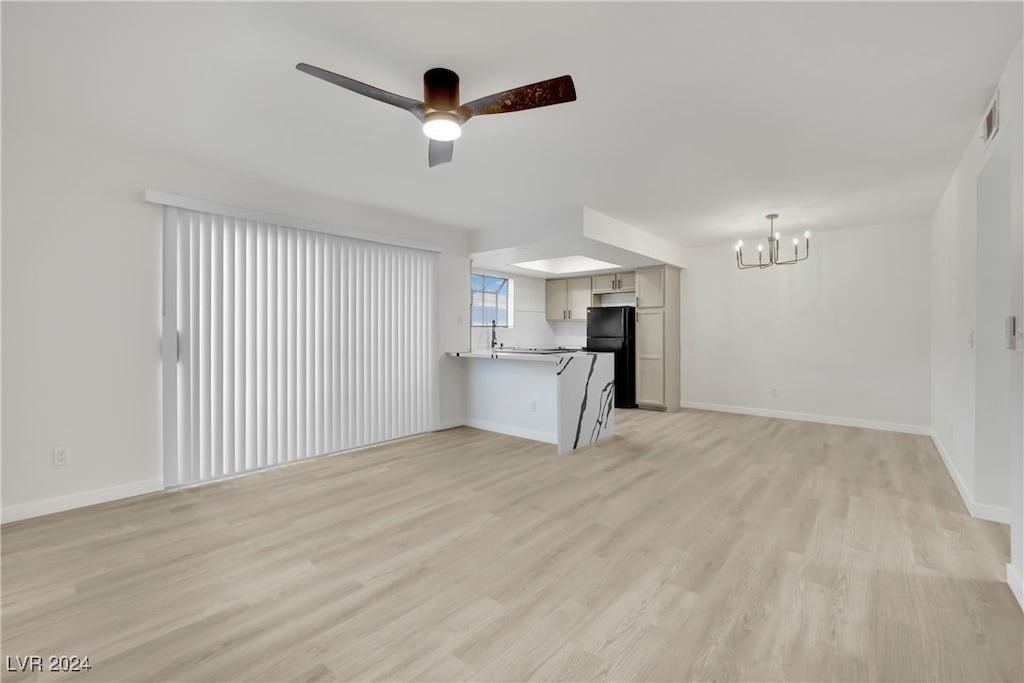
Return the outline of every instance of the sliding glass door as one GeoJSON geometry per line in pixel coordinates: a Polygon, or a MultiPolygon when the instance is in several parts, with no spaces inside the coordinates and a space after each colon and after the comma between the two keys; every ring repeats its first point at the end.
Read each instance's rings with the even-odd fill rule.
{"type": "Polygon", "coordinates": [[[435,360],[433,327],[436,255],[430,252],[166,206],[164,226],[164,366],[165,484],[171,486],[205,481],[430,430],[435,420],[435,360]]]}

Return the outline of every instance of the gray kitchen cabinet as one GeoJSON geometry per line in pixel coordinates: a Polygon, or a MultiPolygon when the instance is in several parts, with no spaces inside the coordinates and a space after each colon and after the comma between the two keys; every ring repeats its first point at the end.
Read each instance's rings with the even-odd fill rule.
{"type": "Polygon", "coordinates": [[[636,275],[637,310],[636,315],[636,397],[638,407],[673,412],[679,409],[680,399],[680,269],[668,265],[637,269],[636,275]]]}
{"type": "Polygon", "coordinates": [[[552,321],[564,320],[573,321],[586,321],[587,308],[593,304],[591,277],[578,278],[551,279],[546,281],[546,319],[552,321]]]}
{"type": "Polygon", "coordinates": [[[636,274],[633,270],[624,272],[609,273],[592,276],[592,290],[594,295],[624,292],[631,292],[635,290],[636,274]]]}

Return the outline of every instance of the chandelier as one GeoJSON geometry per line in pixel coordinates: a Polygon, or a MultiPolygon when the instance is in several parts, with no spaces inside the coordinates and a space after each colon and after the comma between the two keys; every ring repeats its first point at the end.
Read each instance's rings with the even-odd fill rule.
{"type": "Polygon", "coordinates": [[[767,262],[764,257],[764,245],[757,245],[758,258],[757,263],[744,263],[743,258],[743,241],[739,240],[735,246],[737,267],[741,269],[756,268],[765,268],[775,265],[790,265],[807,259],[809,255],[809,245],[810,231],[804,231],[805,247],[803,256],[799,256],[799,238],[793,238],[793,257],[789,259],[783,259],[780,253],[780,233],[774,231],[774,221],[779,215],[773,213],[765,216],[770,222],[768,240],[768,250],[767,262]]]}

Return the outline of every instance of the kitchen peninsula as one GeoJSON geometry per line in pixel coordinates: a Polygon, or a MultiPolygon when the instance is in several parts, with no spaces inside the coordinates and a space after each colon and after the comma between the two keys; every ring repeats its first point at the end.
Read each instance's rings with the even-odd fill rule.
{"type": "Polygon", "coordinates": [[[579,351],[498,349],[447,353],[467,362],[467,409],[466,424],[473,427],[555,444],[560,455],[614,434],[614,354],[579,351]]]}

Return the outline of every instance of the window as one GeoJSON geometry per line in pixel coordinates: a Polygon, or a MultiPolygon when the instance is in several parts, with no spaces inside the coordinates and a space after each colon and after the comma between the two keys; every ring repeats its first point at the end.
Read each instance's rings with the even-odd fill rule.
{"type": "Polygon", "coordinates": [[[497,326],[513,328],[513,282],[511,278],[473,273],[471,277],[471,325],[475,327],[490,327],[493,320],[497,326]]]}

